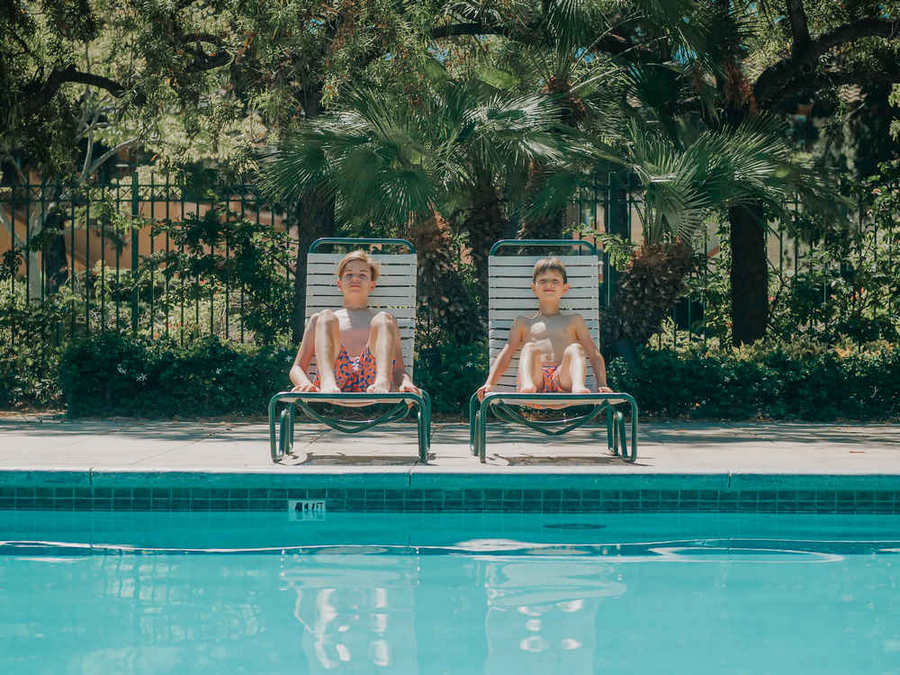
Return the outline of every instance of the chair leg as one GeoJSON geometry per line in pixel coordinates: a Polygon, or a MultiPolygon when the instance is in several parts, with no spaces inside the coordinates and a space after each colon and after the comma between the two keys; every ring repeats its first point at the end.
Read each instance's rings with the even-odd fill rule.
{"type": "Polygon", "coordinates": [[[424,464],[428,464],[428,452],[430,445],[430,411],[426,400],[423,403],[417,406],[418,448],[419,448],[419,461],[424,464]]]}
{"type": "Polygon", "coordinates": [[[477,428],[476,433],[476,443],[479,456],[481,463],[486,463],[486,428],[487,408],[483,406],[478,412],[476,418],[476,424],[477,428]]]}
{"type": "Polygon", "coordinates": [[[607,406],[606,415],[606,421],[607,441],[608,451],[614,456],[618,455],[618,445],[615,436],[615,426],[613,422],[613,418],[615,410],[613,406],[607,406]]]}
{"type": "Polygon", "coordinates": [[[289,404],[282,412],[280,416],[279,433],[278,445],[279,457],[280,459],[292,452],[293,444],[293,432],[294,428],[293,421],[293,406],[289,404]]]}
{"type": "Polygon", "coordinates": [[[477,400],[477,393],[471,396],[469,404],[469,442],[470,450],[476,457],[479,453],[476,444],[477,416],[480,402],[477,400]]]}
{"type": "Polygon", "coordinates": [[[614,421],[613,421],[616,452],[615,454],[619,455],[626,459],[627,459],[628,455],[625,432],[624,421],[624,417],[621,411],[616,411],[614,417],[614,421]]]}

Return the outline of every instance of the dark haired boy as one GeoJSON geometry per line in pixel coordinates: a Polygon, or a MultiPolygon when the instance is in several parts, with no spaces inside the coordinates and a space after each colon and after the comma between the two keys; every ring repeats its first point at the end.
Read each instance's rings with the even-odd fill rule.
{"type": "Polygon", "coordinates": [[[516,390],[520,393],[566,393],[585,394],[590,392],[585,383],[587,360],[591,363],[596,379],[598,392],[613,392],[607,385],[604,359],[594,344],[584,319],[580,314],[560,312],[561,299],[569,289],[565,266],[558,257],[542,258],[535,264],[531,288],[538,300],[539,310],[531,316],[520,316],[513,322],[507,342],[493,364],[485,384],[478,389],[479,398],[492,391],[508,367],[513,355],[521,348],[516,390]]]}

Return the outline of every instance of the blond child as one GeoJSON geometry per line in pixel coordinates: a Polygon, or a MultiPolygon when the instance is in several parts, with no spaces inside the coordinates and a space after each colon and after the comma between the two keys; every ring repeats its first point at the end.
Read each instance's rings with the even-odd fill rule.
{"type": "Polygon", "coordinates": [[[420,393],[404,368],[398,325],[395,318],[387,312],[375,312],[368,307],[369,294],[375,289],[380,267],[365,251],[357,250],[345,255],[338,264],[336,284],[343,296],[343,307],[336,310],[325,309],[311,316],[290,372],[293,391],[330,393],[347,392],[386,393],[392,391],[420,393]],[[314,380],[310,380],[307,371],[314,355],[319,373],[314,380]]]}

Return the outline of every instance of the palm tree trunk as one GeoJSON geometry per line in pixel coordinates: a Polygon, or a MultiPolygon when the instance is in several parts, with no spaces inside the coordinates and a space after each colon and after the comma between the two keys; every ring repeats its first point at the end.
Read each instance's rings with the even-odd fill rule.
{"type": "Polygon", "coordinates": [[[417,249],[419,264],[418,276],[419,282],[419,317],[430,325],[423,341],[448,339],[457,344],[468,344],[482,336],[483,329],[478,310],[456,268],[449,225],[437,212],[429,217],[412,222],[408,237],[417,249]]]}
{"type": "Polygon", "coordinates": [[[604,346],[608,349],[623,340],[633,346],[645,345],[650,337],[660,330],[664,319],[668,316],[685,287],[685,282],[692,268],[693,262],[691,248],[679,239],[673,242],[646,244],[635,254],[626,270],[622,271],[612,304],[605,316],[601,330],[604,346]]]}
{"type": "MultiPolygon", "coordinates": [[[[560,239],[565,226],[565,209],[560,209],[545,214],[540,217],[523,218],[516,236],[522,239],[560,239]]],[[[540,190],[543,182],[549,173],[545,166],[535,165],[531,172],[525,194],[533,194],[540,190]]]]}
{"type": "Polygon", "coordinates": [[[298,233],[298,243],[295,266],[293,313],[291,326],[293,343],[298,344],[302,338],[305,321],[305,309],[307,254],[310,245],[319,237],[334,236],[335,230],[334,205],[333,199],[323,197],[314,193],[299,202],[296,210],[298,233]]]}
{"type": "Polygon", "coordinates": [[[478,181],[475,187],[472,200],[473,207],[463,224],[463,228],[468,233],[472,259],[474,263],[479,284],[483,288],[487,288],[488,280],[488,259],[491,246],[504,235],[506,220],[500,204],[500,200],[490,176],[478,171],[478,181]]]}
{"type": "Polygon", "coordinates": [[[768,319],[768,283],[766,241],[766,229],[763,204],[733,206],[729,211],[730,230],[731,264],[732,335],[734,345],[750,344],[764,336],[768,319]]]}
{"type": "Polygon", "coordinates": [[[523,220],[517,233],[518,238],[527,239],[560,239],[565,225],[565,211],[559,211],[540,218],[523,220]]]}

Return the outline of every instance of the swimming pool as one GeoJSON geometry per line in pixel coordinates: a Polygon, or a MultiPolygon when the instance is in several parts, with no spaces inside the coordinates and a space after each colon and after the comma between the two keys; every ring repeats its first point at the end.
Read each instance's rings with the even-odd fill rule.
{"type": "Polygon", "coordinates": [[[900,543],[900,515],[742,514],[328,513],[292,521],[285,513],[136,513],[0,511],[0,672],[432,673],[751,672],[900,672],[900,594],[896,564],[900,543]]]}

